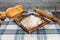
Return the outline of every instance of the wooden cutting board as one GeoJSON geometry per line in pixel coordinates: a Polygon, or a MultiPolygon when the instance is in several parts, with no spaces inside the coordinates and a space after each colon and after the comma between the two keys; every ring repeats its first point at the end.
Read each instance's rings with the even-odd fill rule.
{"type": "MultiPolygon", "coordinates": [[[[20,23],[22,19],[28,16],[29,15],[24,15],[19,18],[17,18],[13,21],[18,25],[24,30],[28,33],[31,33],[36,30],[41,28],[42,27],[43,27],[49,23],[50,23],[50,21],[44,18],[41,20],[44,20],[44,22],[36,27],[32,28],[29,29],[29,30],[22,25],[20,24],[22,23],[20,23]]],[[[35,15],[33,14],[28,14],[31,15],[35,15]]],[[[42,18],[42,17],[41,16],[41,18],[42,18]]],[[[26,21],[26,23],[27,23],[27,22],[26,21]]]]}

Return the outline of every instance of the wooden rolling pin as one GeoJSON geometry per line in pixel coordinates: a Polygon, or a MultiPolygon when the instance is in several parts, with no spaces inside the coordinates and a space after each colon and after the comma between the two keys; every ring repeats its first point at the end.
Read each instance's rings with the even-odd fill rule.
{"type": "Polygon", "coordinates": [[[49,14],[49,13],[38,8],[34,7],[33,10],[44,16],[49,19],[53,21],[58,22],[60,23],[60,19],[55,17],[51,14],[49,14]]]}

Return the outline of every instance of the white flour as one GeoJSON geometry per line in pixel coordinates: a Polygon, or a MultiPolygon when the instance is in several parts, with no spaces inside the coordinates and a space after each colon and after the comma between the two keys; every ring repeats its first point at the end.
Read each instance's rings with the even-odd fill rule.
{"type": "Polygon", "coordinates": [[[42,23],[42,22],[41,18],[37,17],[33,15],[31,15],[27,17],[22,20],[21,23],[24,27],[28,28],[32,28],[37,26],[42,23]]]}

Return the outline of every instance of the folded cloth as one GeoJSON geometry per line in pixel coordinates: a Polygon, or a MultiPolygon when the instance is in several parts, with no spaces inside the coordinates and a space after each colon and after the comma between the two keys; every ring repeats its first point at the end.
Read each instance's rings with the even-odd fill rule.
{"type": "MultiPolygon", "coordinates": [[[[23,30],[15,23],[12,21],[8,19],[10,18],[6,18],[3,24],[1,25],[0,30],[0,40],[60,40],[60,29],[57,23],[56,22],[52,22],[51,20],[51,23],[37,30],[31,34],[28,34],[23,30]]],[[[30,11],[32,13],[36,13],[32,10],[28,10],[28,14],[30,11]]]]}

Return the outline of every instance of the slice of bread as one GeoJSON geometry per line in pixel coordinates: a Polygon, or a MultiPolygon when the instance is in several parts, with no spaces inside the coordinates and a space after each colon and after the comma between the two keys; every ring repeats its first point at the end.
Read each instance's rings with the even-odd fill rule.
{"type": "Polygon", "coordinates": [[[20,18],[16,18],[14,21],[21,27],[28,33],[30,33],[39,28],[40,28],[49,23],[49,21],[45,19],[41,16],[33,14],[29,14],[27,15],[21,16],[20,18]]]}

